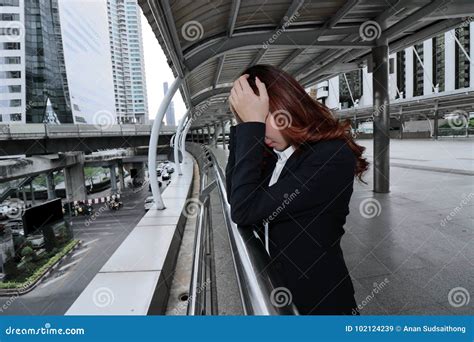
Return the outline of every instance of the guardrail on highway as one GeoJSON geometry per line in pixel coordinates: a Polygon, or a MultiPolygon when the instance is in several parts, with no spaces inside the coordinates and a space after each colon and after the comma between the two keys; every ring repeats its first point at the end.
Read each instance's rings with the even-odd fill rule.
{"type": "MultiPolygon", "coordinates": [[[[36,139],[74,137],[90,137],[113,136],[142,136],[150,135],[152,125],[135,124],[115,125],[70,124],[64,124],[56,125],[31,123],[33,124],[0,124],[0,140],[15,139],[36,139]]],[[[164,126],[162,132],[174,134],[176,130],[176,126],[164,126]]]]}

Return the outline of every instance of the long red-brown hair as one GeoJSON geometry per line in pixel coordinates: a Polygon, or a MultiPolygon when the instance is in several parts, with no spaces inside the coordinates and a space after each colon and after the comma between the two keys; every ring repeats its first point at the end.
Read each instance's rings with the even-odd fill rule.
{"type": "Polygon", "coordinates": [[[362,174],[368,169],[368,162],[362,155],[365,148],[355,142],[351,130],[351,120],[339,121],[326,106],[311,97],[299,83],[296,79],[281,69],[270,65],[258,64],[246,69],[242,74],[249,74],[248,82],[256,94],[260,94],[254,80],[256,75],[265,85],[268,93],[270,110],[277,125],[282,128],[281,133],[288,143],[295,147],[295,153],[300,151],[305,142],[319,141],[337,139],[345,140],[356,157],[356,166],[354,173],[363,183],[362,174]]]}

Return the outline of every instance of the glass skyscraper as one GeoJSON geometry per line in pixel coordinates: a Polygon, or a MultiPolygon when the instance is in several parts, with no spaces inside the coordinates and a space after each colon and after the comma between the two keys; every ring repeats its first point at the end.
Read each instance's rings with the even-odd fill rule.
{"type": "Polygon", "coordinates": [[[47,122],[52,120],[57,123],[73,123],[68,85],[65,65],[57,0],[25,0],[25,37],[26,49],[25,54],[26,100],[26,123],[33,123],[47,122]],[[52,119],[45,116],[48,100],[51,102],[52,109],[57,118],[52,119]]]}
{"type": "Polygon", "coordinates": [[[3,122],[44,123],[73,123],[67,77],[63,52],[59,14],[57,0],[0,0],[2,11],[0,17],[3,29],[0,40],[0,73],[3,82],[0,88],[0,113],[3,122]],[[46,111],[49,104],[50,110],[46,111]]]}

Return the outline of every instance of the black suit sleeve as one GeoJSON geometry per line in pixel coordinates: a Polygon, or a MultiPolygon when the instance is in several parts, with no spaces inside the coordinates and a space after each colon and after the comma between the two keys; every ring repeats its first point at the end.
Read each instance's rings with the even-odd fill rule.
{"type": "Polygon", "coordinates": [[[229,151],[229,155],[225,170],[226,182],[227,199],[230,204],[230,196],[232,188],[232,174],[234,169],[235,163],[235,132],[236,126],[230,126],[229,141],[229,146],[228,144],[229,151]]]}
{"type": "Polygon", "coordinates": [[[243,122],[236,127],[235,136],[237,142],[234,147],[235,151],[235,163],[232,174],[232,189],[230,193],[231,217],[234,222],[239,225],[259,224],[265,221],[284,221],[309,212],[316,217],[330,206],[343,193],[349,188],[351,192],[354,178],[355,159],[354,155],[343,140],[322,141],[314,145],[309,155],[295,171],[291,170],[288,175],[269,187],[261,183],[259,169],[263,154],[265,133],[265,124],[261,122],[243,122]]]}

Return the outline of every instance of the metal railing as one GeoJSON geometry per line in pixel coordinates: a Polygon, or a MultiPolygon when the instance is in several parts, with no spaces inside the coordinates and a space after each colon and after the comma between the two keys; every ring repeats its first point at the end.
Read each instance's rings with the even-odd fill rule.
{"type": "Polygon", "coordinates": [[[190,302],[188,308],[188,314],[200,314],[210,311],[205,308],[207,291],[202,291],[204,285],[203,268],[206,264],[198,260],[204,258],[204,252],[203,248],[206,244],[206,226],[210,227],[206,217],[206,212],[208,208],[209,194],[216,185],[218,187],[225,222],[228,234],[243,308],[246,315],[297,315],[298,311],[293,302],[283,306],[278,304],[275,299],[278,292],[278,288],[282,283],[270,262],[270,257],[266,252],[261,241],[250,227],[241,227],[232,222],[230,207],[228,202],[224,174],[215,157],[211,151],[202,145],[203,151],[201,156],[205,158],[205,167],[203,167],[202,177],[207,177],[207,173],[212,171],[215,179],[212,183],[202,189],[200,199],[202,203],[197,221],[195,247],[190,296],[190,302]]]}

